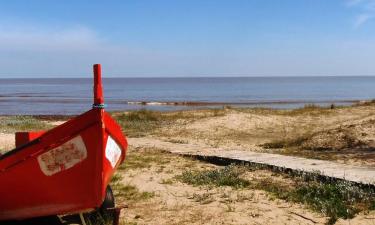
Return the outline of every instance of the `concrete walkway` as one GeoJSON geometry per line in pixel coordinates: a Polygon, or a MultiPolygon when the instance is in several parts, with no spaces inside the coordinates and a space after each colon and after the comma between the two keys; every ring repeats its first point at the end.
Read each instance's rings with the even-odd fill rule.
{"type": "Polygon", "coordinates": [[[155,147],[175,154],[196,156],[205,157],[215,157],[213,158],[234,161],[241,161],[261,165],[272,166],[283,170],[288,169],[299,172],[318,173],[323,176],[338,179],[342,179],[357,183],[375,185],[375,168],[365,167],[360,167],[337,163],[329,161],[310,159],[266,153],[261,153],[239,150],[222,150],[215,148],[190,144],[185,144],[173,143],[151,138],[129,138],[129,145],[136,147],[155,147]]]}

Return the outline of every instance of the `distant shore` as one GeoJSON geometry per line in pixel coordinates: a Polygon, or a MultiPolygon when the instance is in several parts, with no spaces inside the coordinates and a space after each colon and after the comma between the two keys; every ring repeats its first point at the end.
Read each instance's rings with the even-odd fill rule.
{"type": "MultiPolygon", "coordinates": [[[[193,146],[194,151],[213,149],[224,151],[245,151],[278,154],[325,160],[348,164],[350,166],[375,166],[375,101],[365,101],[355,103],[351,106],[335,106],[322,107],[312,104],[307,104],[303,107],[285,110],[262,108],[223,107],[212,109],[186,110],[164,112],[153,110],[117,111],[111,112],[112,117],[117,121],[128,138],[129,146],[126,163],[120,167],[112,184],[118,202],[125,202],[131,207],[121,216],[130,222],[149,221],[157,221],[157,224],[164,224],[173,219],[177,221],[191,221],[202,212],[209,213],[216,212],[224,216],[205,219],[205,223],[209,223],[216,219],[218,224],[225,220],[229,222],[237,220],[241,223],[252,223],[254,217],[244,216],[243,211],[247,213],[254,209],[262,213],[256,216],[260,224],[291,223],[290,214],[291,210],[305,216],[293,218],[293,224],[310,224],[311,220],[318,224],[323,224],[330,219],[339,220],[337,224],[347,224],[346,215],[337,214],[335,210],[339,206],[347,213],[351,209],[357,209],[350,214],[352,224],[366,224],[368,212],[375,203],[375,195],[362,195],[365,191],[348,184],[343,188],[342,183],[311,182],[299,177],[284,176],[278,172],[274,172],[255,167],[226,167],[167,153],[160,143],[173,144],[173,148],[177,149],[182,146],[193,146]],[[318,194],[309,197],[331,204],[323,204],[318,209],[311,207],[311,201],[306,201],[304,192],[294,200],[282,196],[293,196],[301,190],[308,190],[318,194]],[[332,196],[365,196],[358,198],[345,200],[327,197],[327,192],[332,196]],[[215,181],[230,178],[230,185],[216,185],[215,181]],[[186,207],[191,212],[199,212],[186,219],[186,207]],[[136,143],[146,143],[153,147],[137,146],[136,143]],[[332,214],[326,213],[331,207],[335,209],[332,214]],[[236,209],[228,213],[228,206],[236,209]],[[169,205],[159,207],[168,201],[169,205]],[[238,184],[248,184],[239,188],[238,184]],[[175,208],[183,202],[184,206],[175,208]],[[268,208],[263,214],[265,204],[268,208]],[[306,223],[306,216],[311,219],[306,223]],[[143,215],[139,219],[136,215],[143,215]],[[151,210],[155,215],[150,215],[151,210]]],[[[48,130],[63,123],[73,116],[64,115],[40,115],[36,116],[0,116],[0,155],[14,148],[14,131],[48,130]]],[[[370,211],[371,215],[375,215],[375,211],[370,211]]]]}
{"type": "MultiPolygon", "coordinates": [[[[307,100],[303,101],[291,100],[267,101],[216,102],[208,101],[128,101],[112,100],[110,99],[106,101],[106,111],[131,111],[143,109],[155,111],[176,111],[187,110],[210,109],[217,109],[230,107],[237,108],[255,108],[278,109],[296,109],[308,106],[324,107],[341,106],[347,106],[370,103],[374,100],[357,100],[313,101],[307,100]]],[[[26,97],[11,98],[11,100],[5,97],[0,96],[0,104],[6,105],[0,109],[0,116],[13,115],[58,115],[62,116],[77,115],[90,109],[91,99],[38,99],[38,100],[26,97]]]]}
{"type": "Polygon", "coordinates": [[[337,100],[317,101],[301,100],[303,101],[297,100],[280,100],[278,101],[252,101],[230,102],[220,102],[198,101],[182,101],[178,102],[166,101],[125,101],[125,104],[130,105],[156,105],[179,106],[223,106],[227,105],[240,106],[246,107],[247,106],[270,105],[288,105],[292,104],[309,105],[307,104],[322,105],[335,104],[339,105],[358,104],[356,103],[367,102],[371,100],[337,100]]]}
{"type": "MultiPolygon", "coordinates": [[[[179,137],[182,141],[193,142],[197,141],[195,135],[200,134],[198,139],[205,140],[209,146],[217,142],[230,148],[237,148],[252,149],[252,151],[273,152],[295,155],[301,155],[314,158],[319,157],[341,160],[352,162],[356,158],[356,162],[365,163],[375,165],[372,159],[357,157],[365,155],[367,150],[373,148],[375,144],[372,131],[375,127],[371,125],[373,120],[375,108],[375,100],[355,102],[348,106],[331,105],[323,106],[312,104],[306,104],[302,107],[295,109],[253,108],[230,107],[210,108],[191,110],[160,111],[154,110],[116,110],[109,113],[122,125],[127,135],[135,137],[151,135],[169,139],[179,137]],[[330,158],[329,154],[335,156],[330,158]]],[[[47,129],[66,121],[77,115],[72,114],[60,115],[41,114],[37,115],[0,115],[0,133],[12,133],[16,131],[47,129]]]]}
{"type": "MultiPolygon", "coordinates": [[[[333,104],[338,106],[356,104],[363,100],[369,100],[375,97],[375,88],[374,90],[375,77],[254,77],[231,77],[223,78],[207,77],[205,78],[148,78],[142,79],[126,78],[104,79],[104,96],[108,111],[127,111],[141,109],[146,109],[158,111],[171,111],[192,109],[232,107],[247,108],[259,108],[294,109],[313,104],[326,107],[333,104]]],[[[0,115],[39,115],[43,114],[60,115],[79,114],[91,108],[92,102],[92,79],[67,79],[21,79],[1,80],[0,85],[0,115]]]]}

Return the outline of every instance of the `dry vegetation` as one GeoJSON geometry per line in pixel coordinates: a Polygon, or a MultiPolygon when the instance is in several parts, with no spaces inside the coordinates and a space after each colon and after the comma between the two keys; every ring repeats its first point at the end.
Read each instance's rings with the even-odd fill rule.
{"type": "Polygon", "coordinates": [[[173,112],[156,112],[144,110],[124,113],[114,113],[115,117],[121,124],[129,137],[139,137],[150,136],[176,143],[192,143],[204,146],[219,147],[223,149],[236,149],[276,153],[331,160],[359,165],[366,164],[375,166],[375,104],[370,103],[348,107],[331,107],[325,108],[309,105],[303,108],[293,110],[253,109],[236,109],[228,108],[222,109],[173,112]]]}
{"type": "Polygon", "coordinates": [[[45,122],[35,117],[31,116],[0,116],[0,132],[5,133],[13,133],[17,131],[41,130],[51,128],[52,126],[45,122]]]}
{"type": "Polygon", "coordinates": [[[14,132],[21,131],[32,131],[48,129],[52,127],[52,125],[41,119],[33,116],[0,116],[0,154],[4,152],[8,151],[14,148],[14,132]]]}
{"type": "MultiPolygon", "coordinates": [[[[241,165],[221,166],[173,155],[156,148],[147,149],[130,147],[125,164],[121,166],[111,182],[119,204],[125,204],[129,207],[122,212],[122,225],[149,224],[336,224],[375,224],[374,190],[359,187],[346,182],[323,182],[316,177],[276,173],[268,170],[241,165]]],[[[144,110],[129,112],[116,112],[112,113],[129,137],[149,137],[179,144],[193,144],[214,147],[224,150],[236,149],[284,154],[331,160],[360,165],[375,166],[375,106],[372,102],[351,107],[335,107],[323,108],[311,105],[296,110],[248,109],[227,108],[174,112],[157,112],[144,110]]],[[[54,118],[23,116],[21,117],[0,117],[0,142],[5,144],[12,132],[20,130],[37,130],[53,127],[54,118]]]]}
{"type": "Polygon", "coordinates": [[[333,224],[340,218],[339,224],[344,224],[361,211],[361,215],[351,221],[374,222],[366,219],[371,211],[375,206],[375,196],[372,189],[363,188],[344,182],[321,182],[318,177],[302,175],[276,173],[268,170],[241,165],[218,166],[199,161],[170,154],[158,149],[135,149],[131,148],[129,152],[128,164],[121,167],[113,181],[113,186],[120,203],[127,203],[129,208],[123,211],[123,224],[312,224],[333,224]]]}
{"type": "MultiPolygon", "coordinates": [[[[232,109],[187,111],[181,112],[165,112],[139,111],[114,114],[131,137],[152,137],[179,144],[192,143],[202,146],[218,147],[223,150],[234,149],[268,152],[339,161],[351,164],[360,164],[375,165],[375,124],[375,107],[372,103],[350,107],[333,107],[325,108],[310,106],[294,110],[250,109],[232,109]]],[[[197,169],[191,166],[187,168],[175,168],[167,173],[162,172],[155,176],[161,179],[158,183],[166,188],[164,194],[156,193],[153,198],[144,203],[146,208],[153,208],[152,203],[166,205],[171,196],[183,198],[173,201],[178,203],[187,201],[181,195],[183,190],[172,193],[168,192],[170,186],[181,186],[189,189],[191,194],[184,197],[194,202],[180,208],[174,205],[173,209],[179,208],[177,212],[166,206],[154,209],[171,220],[165,224],[266,224],[283,223],[287,224],[304,223],[347,224],[370,224],[374,222],[367,213],[374,209],[374,195],[372,189],[363,189],[349,183],[341,182],[323,182],[316,179],[305,179],[306,177],[288,177],[267,171],[246,169],[237,167],[197,169]],[[287,204],[288,210],[280,212],[274,209],[270,214],[263,212],[254,213],[254,208],[260,210],[261,206],[254,202],[255,196],[260,193],[264,194],[264,200],[272,207],[279,208],[279,204],[287,204]],[[200,209],[199,220],[194,216],[194,209],[200,209]],[[192,213],[180,215],[187,209],[192,209],[192,213]],[[291,216],[299,218],[298,222],[292,221],[291,216]],[[229,201],[222,197],[232,196],[229,201]],[[300,209],[303,208],[301,213],[292,210],[300,209]],[[286,220],[275,220],[275,216],[286,220]],[[238,213],[235,218],[230,214],[238,213]],[[185,182],[189,187],[180,184],[185,182]],[[246,208],[250,204],[253,208],[246,208]]],[[[136,215],[132,218],[125,215],[126,219],[134,224],[148,224],[147,216],[136,215]]],[[[203,163],[194,162],[195,167],[203,163]]],[[[129,166],[135,163],[129,160],[129,166]]],[[[138,165],[143,160],[136,160],[138,165]]],[[[145,162],[149,161],[146,155],[145,162]]],[[[162,167],[168,167],[166,163],[162,167]]],[[[147,169],[152,170],[152,166],[147,169]]]]}

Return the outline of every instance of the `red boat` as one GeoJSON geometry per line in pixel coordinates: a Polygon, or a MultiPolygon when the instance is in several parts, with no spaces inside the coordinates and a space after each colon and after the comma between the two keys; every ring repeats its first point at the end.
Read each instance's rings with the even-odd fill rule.
{"type": "Polygon", "coordinates": [[[94,103],[92,109],[76,117],[57,127],[47,131],[31,132],[16,132],[16,148],[0,156],[0,221],[19,220],[40,217],[45,217],[57,215],[61,216],[66,215],[77,215],[81,222],[85,225],[84,216],[91,212],[101,212],[113,210],[114,206],[114,200],[109,183],[117,167],[124,161],[127,147],[127,141],[119,126],[104,109],[104,104],[101,80],[101,66],[97,63],[94,67],[94,103]]]}

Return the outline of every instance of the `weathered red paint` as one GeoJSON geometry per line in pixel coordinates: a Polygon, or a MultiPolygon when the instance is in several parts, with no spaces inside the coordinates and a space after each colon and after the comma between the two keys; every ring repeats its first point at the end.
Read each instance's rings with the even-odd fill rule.
{"type": "Polygon", "coordinates": [[[93,66],[94,78],[94,104],[97,105],[102,104],[104,103],[103,92],[101,76],[101,66],[100,64],[96,64],[93,66]]]}
{"type": "Polygon", "coordinates": [[[16,132],[15,135],[16,147],[19,147],[39,137],[45,133],[45,131],[37,131],[33,132],[16,132]]]}
{"type": "MultiPolygon", "coordinates": [[[[117,167],[124,161],[127,147],[127,141],[119,126],[103,108],[94,108],[82,114],[53,129],[47,131],[30,142],[0,157],[0,220],[24,219],[42,216],[79,213],[98,208],[104,200],[106,188],[117,167]],[[110,135],[121,151],[121,156],[114,168],[106,157],[106,143],[110,135]],[[70,144],[69,140],[81,136],[87,155],[75,151],[80,147],[70,144]],[[65,148],[70,150],[73,154],[62,154],[65,148]],[[40,162],[44,164],[44,168],[47,172],[42,170],[40,162]],[[71,161],[75,159],[73,167],[71,161]]],[[[96,75],[94,88],[95,98],[94,104],[103,104],[103,97],[101,87],[100,65],[95,65],[94,70],[96,75]]]]}

